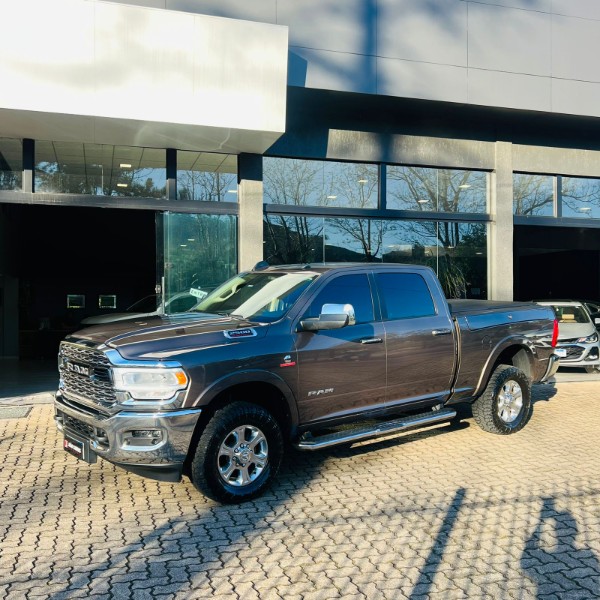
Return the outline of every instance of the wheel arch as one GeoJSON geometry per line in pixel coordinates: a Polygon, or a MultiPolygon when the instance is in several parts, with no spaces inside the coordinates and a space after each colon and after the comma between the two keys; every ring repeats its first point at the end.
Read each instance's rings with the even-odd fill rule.
{"type": "Polygon", "coordinates": [[[195,406],[200,406],[202,411],[194,430],[184,466],[184,472],[188,474],[191,457],[204,428],[216,411],[236,401],[243,401],[255,404],[269,411],[277,421],[285,439],[289,440],[294,436],[298,426],[298,414],[296,402],[291,390],[283,380],[268,372],[256,371],[235,374],[221,379],[203,393],[201,397],[195,402],[195,406]]]}
{"type": "Polygon", "coordinates": [[[529,346],[524,342],[511,340],[497,346],[488,359],[477,387],[475,398],[483,393],[490,379],[498,366],[501,365],[513,366],[521,370],[531,382],[535,371],[534,366],[535,358],[533,352],[529,346]]]}

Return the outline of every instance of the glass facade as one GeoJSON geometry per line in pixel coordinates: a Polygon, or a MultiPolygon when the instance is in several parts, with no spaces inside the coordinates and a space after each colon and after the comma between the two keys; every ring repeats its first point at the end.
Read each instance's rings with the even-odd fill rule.
{"type": "Polygon", "coordinates": [[[600,218],[600,179],[565,177],[560,177],[560,183],[562,206],[562,217],[587,218],[600,218]]]}
{"type": "Polygon", "coordinates": [[[263,161],[264,181],[264,202],[268,204],[281,204],[298,206],[337,207],[371,209],[378,207],[378,192],[379,186],[378,167],[372,164],[317,161],[265,157],[263,161]]]}
{"type": "Polygon", "coordinates": [[[326,217],[311,217],[284,215],[266,215],[264,226],[264,259],[271,264],[300,264],[308,262],[395,262],[430,266],[436,272],[449,298],[487,298],[487,229],[485,223],[458,222],[326,217]]]}
{"type": "Polygon", "coordinates": [[[6,138],[0,138],[0,190],[21,190],[22,186],[23,156],[23,145],[21,140],[10,139],[6,138]]]}
{"type": "Polygon", "coordinates": [[[487,209],[488,187],[488,173],[480,171],[454,170],[404,166],[387,166],[387,208],[392,209],[447,212],[485,213],[487,209]]]}
{"type": "Polygon", "coordinates": [[[236,242],[237,216],[227,215],[165,213],[163,222],[164,240],[164,287],[166,311],[176,313],[180,302],[185,302],[187,297],[191,296],[201,299],[210,291],[237,272],[237,246],[236,242]],[[171,302],[175,296],[179,300],[175,305],[171,302]],[[174,310],[169,310],[169,306],[176,306],[174,310]]]}
{"type": "Polygon", "coordinates": [[[532,174],[522,174],[516,173],[513,177],[514,214],[521,216],[554,216],[554,177],[546,175],[532,174]]]}
{"type": "Polygon", "coordinates": [[[222,154],[180,151],[177,155],[177,200],[229,202],[237,202],[237,156],[222,154]]]}
{"type": "Polygon", "coordinates": [[[115,197],[140,197],[166,199],[166,150],[81,143],[37,141],[35,147],[35,190],[39,192],[101,195],[115,197]]]}

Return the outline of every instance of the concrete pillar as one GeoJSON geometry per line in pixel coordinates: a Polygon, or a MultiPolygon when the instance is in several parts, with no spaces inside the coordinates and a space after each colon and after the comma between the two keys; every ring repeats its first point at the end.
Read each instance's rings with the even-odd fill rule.
{"type": "Polygon", "coordinates": [[[238,267],[240,271],[250,269],[263,258],[263,189],[262,156],[253,154],[240,154],[238,158],[238,195],[239,207],[238,230],[238,267]]]}
{"type": "Polygon", "coordinates": [[[496,142],[495,147],[495,168],[491,176],[490,203],[490,210],[492,221],[489,225],[488,264],[488,279],[489,287],[488,298],[495,300],[513,300],[513,285],[514,281],[513,264],[513,169],[512,144],[508,142],[496,142]]]}

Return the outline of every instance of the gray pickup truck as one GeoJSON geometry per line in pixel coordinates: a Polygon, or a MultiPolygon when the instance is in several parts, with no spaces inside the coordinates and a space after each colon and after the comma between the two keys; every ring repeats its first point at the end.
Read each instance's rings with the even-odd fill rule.
{"type": "Polygon", "coordinates": [[[208,295],[193,312],[110,323],[81,330],[62,341],[59,353],[60,384],[55,400],[55,421],[64,438],[64,449],[90,464],[100,457],[140,475],[166,481],[179,481],[184,473],[202,493],[221,502],[236,503],[258,496],[276,475],[287,443],[300,450],[316,450],[338,444],[345,444],[455,419],[457,403],[471,403],[474,420],[486,431],[506,435],[522,430],[532,414],[531,384],[547,380],[559,367],[554,348],[559,330],[552,309],[532,303],[457,300],[447,301],[433,271],[427,267],[393,264],[260,266],[235,276],[208,295]]]}

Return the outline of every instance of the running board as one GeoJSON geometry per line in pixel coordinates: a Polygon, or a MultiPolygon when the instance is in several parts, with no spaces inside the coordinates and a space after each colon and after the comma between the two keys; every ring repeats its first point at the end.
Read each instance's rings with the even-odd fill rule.
{"type": "Polygon", "coordinates": [[[456,410],[447,408],[405,417],[391,421],[379,423],[375,425],[356,428],[314,437],[310,435],[301,438],[294,446],[300,450],[317,450],[344,443],[351,443],[365,440],[371,438],[397,433],[409,429],[427,426],[449,420],[456,416],[456,410]]]}

